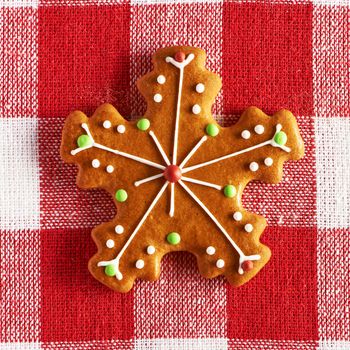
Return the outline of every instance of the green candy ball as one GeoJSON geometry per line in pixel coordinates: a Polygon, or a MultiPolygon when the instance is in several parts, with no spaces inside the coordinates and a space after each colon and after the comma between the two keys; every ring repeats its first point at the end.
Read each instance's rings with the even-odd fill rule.
{"type": "Polygon", "coordinates": [[[281,146],[285,145],[287,141],[287,136],[285,132],[281,131],[279,131],[274,137],[274,142],[281,146]]]}
{"type": "Polygon", "coordinates": [[[84,134],[85,135],[80,135],[77,140],[77,145],[81,148],[83,148],[91,145],[92,144],[91,140],[89,136],[84,134]]]}
{"type": "Polygon", "coordinates": [[[123,189],[118,189],[116,192],[115,197],[118,202],[125,202],[127,200],[128,196],[127,192],[123,189]]]}
{"type": "Polygon", "coordinates": [[[144,118],[143,118],[139,120],[138,120],[137,124],[137,128],[140,130],[144,131],[148,129],[150,126],[150,121],[148,119],[144,118]]]}
{"type": "Polygon", "coordinates": [[[218,129],[217,125],[213,124],[208,124],[206,127],[206,133],[210,136],[214,137],[218,135],[219,133],[219,127],[218,129]]]}
{"type": "Polygon", "coordinates": [[[105,274],[108,276],[112,277],[116,275],[116,271],[115,266],[111,264],[112,265],[107,265],[105,268],[105,274]]]}
{"type": "Polygon", "coordinates": [[[224,195],[229,198],[233,198],[236,194],[236,188],[232,185],[226,185],[224,188],[224,195]]]}
{"type": "Polygon", "coordinates": [[[172,245],[176,245],[180,243],[181,239],[180,235],[176,232],[172,232],[168,234],[166,240],[167,238],[168,243],[172,245]]]}

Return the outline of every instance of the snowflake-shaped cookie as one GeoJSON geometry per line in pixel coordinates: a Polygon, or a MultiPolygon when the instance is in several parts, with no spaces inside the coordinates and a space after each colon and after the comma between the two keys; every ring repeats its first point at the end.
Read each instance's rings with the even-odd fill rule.
{"type": "Polygon", "coordinates": [[[130,291],[136,278],[155,280],[159,278],[162,257],[171,251],[188,251],[196,256],[200,273],[209,279],[223,274],[231,284],[238,286],[252,278],[269,260],[270,250],[258,241],[266,225],[266,220],[262,217],[244,210],[241,203],[242,193],[248,182],[255,179],[275,183],[281,180],[283,163],[290,159],[297,160],[303,156],[304,148],[295,118],[288,110],[281,110],[271,117],[254,107],[248,108],[234,126],[224,128],[217,124],[211,114],[212,104],[221,86],[221,78],[205,69],[205,52],[197,48],[187,47],[162,48],[153,56],[154,70],[138,81],[138,87],[146,99],[148,107],[145,116],[136,121],[130,122],[124,119],[113,106],[106,104],[99,107],[91,118],[79,111],[71,113],[64,126],[61,155],[66,162],[79,164],[77,183],[81,188],[102,188],[112,195],[117,207],[117,213],[114,219],[95,228],[91,234],[99,250],[89,261],[89,268],[94,277],[111,288],[123,292],[130,291]]]}

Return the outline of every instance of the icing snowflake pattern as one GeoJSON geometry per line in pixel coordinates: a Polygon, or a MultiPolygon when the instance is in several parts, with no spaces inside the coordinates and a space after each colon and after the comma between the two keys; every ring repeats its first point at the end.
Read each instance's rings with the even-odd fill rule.
{"type": "Polygon", "coordinates": [[[196,256],[200,272],[209,279],[223,273],[232,284],[239,285],[245,283],[261,269],[270,257],[270,250],[258,241],[266,225],[265,218],[245,211],[241,205],[241,195],[246,184],[253,179],[276,183],[281,179],[283,162],[290,159],[299,159],[303,153],[303,144],[294,118],[290,112],[282,110],[270,117],[255,107],[248,108],[234,126],[223,128],[211,117],[211,106],[221,86],[220,78],[205,69],[205,54],[202,50],[188,47],[173,47],[159,50],[153,58],[154,70],[139,80],[138,87],[147,100],[148,106],[145,116],[134,122],[128,122],[110,105],[106,104],[99,107],[91,118],[76,110],[67,119],[63,135],[61,153],[64,160],[79,165],[78,185],[83,188],[103,188],[113,195],[118,209],[116,217],[111,221],[95,228],[92,235],[99,249],[98,253],[90,260],[89,269],[98,280],[112,288],[122,292],[130,291],[136,278],[154,280],[159,277],[161,257],[169,252],[183,250],[191,252],[196,256]]]}

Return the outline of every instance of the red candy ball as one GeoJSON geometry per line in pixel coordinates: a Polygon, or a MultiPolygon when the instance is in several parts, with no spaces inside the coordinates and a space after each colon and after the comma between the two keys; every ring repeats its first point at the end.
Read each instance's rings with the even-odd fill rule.
{"type": "Polygon", "coordinates": [[[180,51],[178,52],[176,52],[175,56],[175,60],[178,62],[182,62],[184,61],[186,57],[184,52],[180,51]]]}
{"type": "Polygon", "coordinates": [[[164,176],[169,182],[174,183],[181,179],[182,174],[180,168],[176,165],[168,165],[164,172],[164,176]]]}
{"type": "Polygon", "coordinates": [[[242,265],[242,269],[246,272],[251,271],[253,269],[254,265],[252,261],[248,260],[247,260],[243,262],[242,265]]]}

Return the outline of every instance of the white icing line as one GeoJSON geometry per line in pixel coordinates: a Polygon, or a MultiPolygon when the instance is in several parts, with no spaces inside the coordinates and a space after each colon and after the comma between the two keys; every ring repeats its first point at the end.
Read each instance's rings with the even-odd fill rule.
{"type": "Polygon", "coordinates": [[[150,131],[149,134],[151,136],[155,143],[166,164],[169,165],[171,164],[169,159],[163,149],[159,141],[153,131],[150,131]]]}
{"type": "Polygon", "coordinates": [[[291,149],[288,147],[277,144],[274,140],[275,135],[281,130],[282,126],[278,123],[276,127],[276,131],[273,138],[258,144],[239,151],[231,153],[227,155],[208,161],[203,163],[197,164],[187,168],[183,169],[182,168],[182,173],[185,173],[199,168],[213,164],[220,161],[240,155],[251,151],[255,149],[263,147],[267,145],[272,145],[273,147],[277,147],[289,153],[291,149]]]}
{"type": "Polygon", "coordinates": [[[186,182],[186,181],[189,182],[213,188],[219,190],[223,189],[222,188],[222,186],[211,183],[204,181],[192,178],[182,176],[181,179],[186,182]]]}
{"type": "Polygon", "coordinates": [[[180,69],[183,68],[189,64],[194,58],[195,57],[194,54],[190,53],[187,57],[183,62],[178,62],[171,57],[169,56],[165,59],[167,63],[171,63],[172,64],[176,67],[180,69]]]}
{"type": "Polygon", "coordinates": [[[267,145],[271,145],[271,140],[268,140],[264,142],[247,148],[230,154],[221,157],[202,163],[186,168],[182,170],[182,174],[202,167],[207,166],[226,159],[234,157],[239,155],[267,145]]]}
{"type": "Polygon", "coordinates": [[[281,124],[277,124],[276,127],[276,131],[272,139],[271,140],[271,145],[274,147],[280,148],[286,152],[288,153],[292,150],[289,147],[282,145],[277,144],[274,140],[275,135],[280,131],[281,131],[282,127],[282,125],[281,124]]]}
{"type": "Polygon", "coordinates": [[[84,147],[79,147],[73,150],[70,151],[71,155],[75,155],[81,152],[82,151],[92,148],[94,145],[94,143],[91,144],[91,145],[84,147]]]}
{"type": "Polygon", "coordinates": [[[181,170],[183,167],[193,155],[204,142],[207,141],[208,137],[207,136],[203,136],[190,152],[188,154],[182,162],[179,167],[181,170]]]}
{"type": "Polygon", "coordinates": [[[70,155],[75,155],[82,151],[86,150],[93,147],[92,145],[88,145],[90,146],[75,149],[70,152],[72,154],[70,155]]]}
{"type": "Polygon", "coordinates": [[[161,174],[157,174],[140,180],[134,182],[134,185],[137,187],[142,184],[145,183],[146,183],[153,180],[163,177],[163,173],[159,173],[161,174]]]}
{"type": "Polygon", "coordinates": [[[172,183],[170,185],[171,189],[170,198],[170,207],[169,216],[172,217],[174,216],[175,208],[175,195],[174,190],[175,192],[174,185],[176,184],[172,183]]]}
{"type": "Polygon", "coordinates": [[[92,144],[86,147],[76,149],[71,151],[71,154],[74,155],[86,149],[94,147],[114,154],[119,155],[150,166],[163,170],[165,169],[165,166],[159,164],[137,156],[124,152],[114,149],[112,149],[108,147],[101,144],[95,142],[92,136],[86,123],[83,123],[81,126],[86,132],[89,137],[90,137],[92,144]]]}
{"type": "Polygon", "coordinates": [[[241,275],[244,272],[241,266],[244,261],[249,260],[258,260],[261,258],[260,255],[256,255],[246,256],[243,252],[223,227],[216,218],[198,197],[180,180],[179,179],[179,183],[185,190],[195,201],[206,213],[212,220],[217,226],[224,235],[229,242],[237,252],[240,256],[239,261],[239,267],[238,271],[241,275]]]}
{"type": "MultiPolygon", "coordinates": [[[[183,84],[184,68],[195,58],[194,54],[189,54],[186,59],[182,62],[178,62],[171,57],[166,57],[166,62],[171,64],[178,68],[180,72],[178,90],[177,104],[176,113],[173,149],[173,155],[172,164],[176,166],[177,160],[178,139],[179,127],[179,122],[181,109],[181,105],[182,89],[183,84]]],[[[169,216],[173,217],[175,209],[174,183],[171,184],[171,190],[170,207],[169,216]]]]}
{"type": "Polygon", "coordinates": [[[180,115],[181,97],[182,93],[183,75],[184,69],[182,66],[180,69],[180,74],[178,92],[177,108],[176,113],[175,126],[174,135],[173,154],[173,164],[175,165],[177,161],[177,151],[178,145],[179,119],[180,115]]]}
{"type": "Polygon", "coordinates": [[[88,126],[86,123],[82,123],[81,125],[83,129],[84,129],[89,137],[92,141],[93,144],[95,142],[94,139],[91,134],[88,126]]]}
{"type": "Polygon", "coordinates": [[[261,259],[261,256],[259,255],[252,255],[248,256],[240,257],[239,262],[239,264],[238,273],[242,275],[244,272],[243,267],[242,269],[242,265],[245,261],[249,260],[252,261],[256,261],[261,259]]]}
{"type": "Polygon", "coordinates": [[[176,165],[177,159],[178,138],[179,126],[180,111],[181,103],[182,89],[183,81],[184,69],[194,58],[194,54],[189,54],[187,58],[182,62],[178,62],[173,59],[172,57],[166,57],[166,63],[170,63],[176,67],[180,70],[179,85],[178,90],[177,107],[176,112],[175,127],[174,136],[173,157],[172,164],[176,165]]]}
{"type": "Polygon", "coordinates": [[[89,137],[91,141],[91,144],[89,146],[83,147],[79,147],[71,151],[71,155],[75,155],[79,153],[80,152],[93,147],[94,143],[94,140],[90,132],[87,124],[86,123],[82,123],[81,126],[85,131],[89,137]]]}
{"type": "Polygon", "coordinates": [[[180,180],[179,179],[179,183],[188,193],[197,203],[207,214],[217,226],[220,230],[225,236],[230,243],[235,249],[240,256],[244,256],[243,252],[239,247],[233,240],[224,228],[219,222],[216,218],[198,197],[180,180]]]}
{"type": "Polygon", "coordinates": [[[92,146],[109,152],[110,152],[114,154],[122,156],[147,165],[163,170],[165,169],[165,166],[159,164],[137,156],[124,152],[118,150],[112,149],[103,145],[96,143],[92,146]]]}
{"type": "Polygon", "coordinates": [[[154,207],[164,192],[167,187],[169,183],[167,180],[156,196],[140,221],[123,247],[118,254],[116,258],[108,261],[101,261],[96,265],[100,267],[103,266],[114,265],[114,266],[116,270],[116,278],[120,281],[123,277],[119,269],[119,262],[125,251],[131,243],[134,238],[143,224],[154,207]]]}

